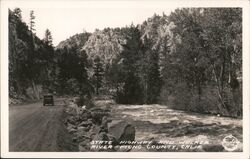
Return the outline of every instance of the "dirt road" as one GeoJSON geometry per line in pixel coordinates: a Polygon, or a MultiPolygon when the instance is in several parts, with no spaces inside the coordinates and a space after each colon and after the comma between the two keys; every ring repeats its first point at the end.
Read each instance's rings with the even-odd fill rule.
{"type": "Polygon", "coordinates": [[[9,151],[34,151],[32,152],[39,151],[47,152],[56,151],[72,151],[71,147],[65,149],[64,143],[71,141],[67,141],[67,137],[66,130],[64,130],[62,119],[64,104],[63,99],[56,99],[55,102],[55,106],[42,106],[42,102],[39,102],[31,104],[16,106],[10,106],[9,111],[9,151]]]}

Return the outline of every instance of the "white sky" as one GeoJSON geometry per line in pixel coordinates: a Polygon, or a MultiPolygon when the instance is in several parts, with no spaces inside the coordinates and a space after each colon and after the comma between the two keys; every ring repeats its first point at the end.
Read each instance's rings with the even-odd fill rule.
{"type": "Polygon", "coordinates": [[[92,32],[96,29],[102,29],[106,27],[114,28],[115,27],[121,27],[129,25],[133,22],[135,24],[140,24],[145,20],[150,17],[155,13],[162,15],[162,13],[169,14],[173,9],[168,8],[164,9],[163,8],[159,9],[151,8],[107,8],[70,8],[21,8],[22,12],[22,17],[25,22],[29,25],[29,16],[31,10],[34,10],[35,19],[35,23],[36,35],[40,38],[44,38],[44,33],[47,27],[51,31],[53,39],[54,46],[56,46],[60,41],[64,40],[77,33],[82,33],[84,28],[88,32],[92,32]]]}
{"type": "Polygon", "coordinates": [[[43,39],[45,30],[48,28],[52,33],[54,47],[61,41],[64,40],[77,33],[82,33],[84,28],[88,32],[92,32],[96,29],[102,29],[106,27],[114,28],[115,27],[121,27],[129,25],[133,22],[135,24],[140,24],[155,13],[160,15],[164,12],[167,16],[172,10],[173,12],[176,8],[189,7],[228,7],[243,6],[246,5],[235,0],[217,1],[212,1],[210,2],[198,0],[164,0],[0,0],[1,4],[10,8],[13,9],[17,7],[21,8],[23,19],[28,25],[29,19],[29,14],[30,10],[33,10],[36,17],[35,21],[36,25],[35,27],[37,36],[43,39]]]}

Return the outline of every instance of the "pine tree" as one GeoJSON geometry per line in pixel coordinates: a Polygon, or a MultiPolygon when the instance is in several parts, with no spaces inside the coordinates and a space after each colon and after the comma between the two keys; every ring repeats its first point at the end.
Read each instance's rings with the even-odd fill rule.
{"type": "Polygon", "coordinates": [[[80,78],[78,80],[80,84],[80,95],[83,96],[87,96],[90,100],[92,93],[93,95],[94,89],[94,88],[91,83],[88,77],[87,68],[88,64],[87,59],[88,57],[85,51],[81,50],[83,51],[79,51],[78,53],[79,57],[78,55],[80,62],[78,67],[79,69],[79,73],[78,73],[80,78]]]}
{"type": "Polygon", "coordinates": [[[35,19],[34,12],[32,9],[30,12],[30,29],[35,35],[35,30],[36,32],[35,27],[35,20],[34,22],[35,19]]]}
{"type": "Polygon", "coordinates": [[[100,87],[101,89],[102,84],[104,71],[102,62],[101,61],[100,57],[96,57],[94,60],[94,75],[95,81],[96,93],[98,96],[99,92],[100,87]]]}
{"type": "Polygon", "coordinates": [[[21,12],[22,12],[20,8],[15,8],[13,11],[14,15],[16,15],[21,21],[22,19],[22,17],[21,12]]]}
{"type": "Polygon", "coordinates": [[[124,48],[123,52],[121,53],[122,65],[122,73],[124,77],[123,82],[124,84],[122,90],[117,91],[117,98],[116,96],[117,102],[118,102],[126,104],[139,104],[143,103],[143,92],[142,87],[139,81],[140,81],[138,72],[139,72],[138,66],[139,58],[140,46],[141,48],[140,32],[138,28],[131,25],[131,27],[127,29],[127,43],[123,46],[124,48]]]}
{"type": "Polygon", "coordinates": [[[158,97],[159,97],[162,84],[161,77],[160,78],[159,63],[158,65],[159,59],[159,54],[153,51],[149,53],[149,62],[147,78],[147,96],[146,103],[150,104],[155,103],[157,103],[158,97]]]}
{"type": "Polygon", "coordinates": [[[155,103],[157,103],[158,98],[160,93],[160,91],[162,84],[159,65],[159,53],[154,49],[153,51],[152,46],[152,40],[146,37],[144,37],[143,40],[143,44],[141,48],[141,56],[139,65],[140,69],[140,80],[143,86],[144,94],[144,103],[150,104],[155,103]]]}
{"type": "Polygon", "coordinates": [[[44,41],[47,45],[52,46],[53,46],[53,42],[52,44],[53,39],[51,33],[49,29],[46,29],[45,34],[44,41]]]}

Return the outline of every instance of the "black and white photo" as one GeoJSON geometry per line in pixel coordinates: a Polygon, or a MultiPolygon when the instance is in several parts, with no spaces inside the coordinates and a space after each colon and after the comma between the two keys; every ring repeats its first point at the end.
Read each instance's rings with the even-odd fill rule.
{"type": "Polygon", "coordinates": [[[51,152],[58,154],[66,152],[81,154],[73,157],[88,157],[86,153],[93,154],[93,157],[105,157],[104,152],[110,157],[132,157],[131,154],[143,154],[145,158],[155,156],[166,158],[171,153],[178,157],[179,152],[190,154],[206,154],[231,156],[236,158],[240,154],[245,158],[249,153],[249,93],[249,34],[249,16],[245,16],[249,8],[249,2],[243,0],[239,4],[230,1],[226,4],[212,2],[202,3],[191,3],[187,5],[178,5],[179,3],[160,1],[107,1],[99,2],[81,1],[51,2],[51,7],[48,7],[49,2],[34,1],[26,5],[11,0],[9,4],[3,0],[5,20],[3,39],[7,40],[3,45],[6,52],[1,52],[1,69],[5,67],[7,77],[3,78],[1,72],[1,85],[5,82],[5,96],[1,88],[1,104],[7,111],[3,118],[7,121],[1,129],[8,133],[8,138],[0,141],[6,141],[4,151],[9,153],[32,152],[41,152],[47,155],[51,152]],[[6,61],[2,63],[2,54],[6,61]],[[159,153],[165,153],[162,157],[159,153]]]}

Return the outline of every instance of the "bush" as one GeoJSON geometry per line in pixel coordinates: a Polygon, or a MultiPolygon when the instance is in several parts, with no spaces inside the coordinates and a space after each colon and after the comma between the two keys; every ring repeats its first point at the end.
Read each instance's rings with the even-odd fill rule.
{"type": "Polygon", "coordinates": [[[126,80],[126,81],[123,86],[123,87],[116,91],[114,98],[117,103],[124,104],[143,104],[144,100],[143,91],[143,89],[139,83],[139,81],[137,77],[133,75],[130,75],[126,80]]]}
{"type": "Polygon", "coordinates": [[[190,100],[192,96],[191,91],[190,91],[185,83],[181,83],[177,84],[174,92],[173,93],[174,98],[173,99],[173,103],[171,103],[171,107],[175,109],[188,110],[189,110],[189,106],[190,100]]]}
{"type": "Polygon", "coordinates": [[[114,99],[116,102],[117,103],[125,103],[124,94],[123,92],[119,91],[117,91],[116,94],[113,95],[114,99]]]}
{"type": "Polygon", "coordinates": [[[76,79],[72,78],[68,80],[67,80],[65,88],[65,92],[67,89],[68,93],[68,94],[75,95],[79,93],[80,89],[80,85],[78,81],[76,79]]]}
{"type": "Polygon", "coordinates": [[[80,106],[84,106],[85,105],[87,109],[89,109],[93,107],[94,105],[92,98],[89,97],[85,95],[83,95],[79,97],[76,97],[74,103],[75,101],[75,104],[79,107],[80,106]]]}
{"type": "Polygon", "coordinates": [[[139,91],[135,91],[132,93],[133,92],[126,93],[122,91],[117,91],[115,95],[113,96],[115,101],[117,102],[115,103],[124,104],[143,104],[143,94],[138,92],[139,91]]]}
{"type": "Polygon", "coordinates": [[[237,89],[232,91],[230,89],[226,89],[225,93],[226,95],[226,99],[225,103],[228,110],[230,116],[237,117],[242,117],[242,93],[241,89],[237,89]]]}
{"type": "Polygon", "coordinates": [[[202,113],[219,114],[220,114],[220,112],[217,106],[218,105],[220,104],[217,97],[216,92],[216,90],[212,88],[206,87],[208,88],[203,88],[203,92],[202,95],[199,96],[197,93],[192,95],[192,98],[190,99],[189,110],[192,111],[202,113]]]}
{"type": "Polygon", "coordinates": [[[240,117],[242,116],[242,105],[241,92],[239,88],[239,90],[231,91],[228,87],[227,89],[225,88],[224,96],[226,108],[228,112],[219,110],[219,105],[220,107],[221,103],[218,98],[217,89],[212,86],[203,87],[202,89],[202,93],[203,94],[199,95],[196,90],[188,88],[188,86],[184,83],[179,83],[171,87],[175,90],[174,91],[170,91],[166,89],[165,85],[161,91],[160,102],[160,103],[168,105],[173,109],[177,109],[200,113],[219,114],[223,116],[240,117]]]}

